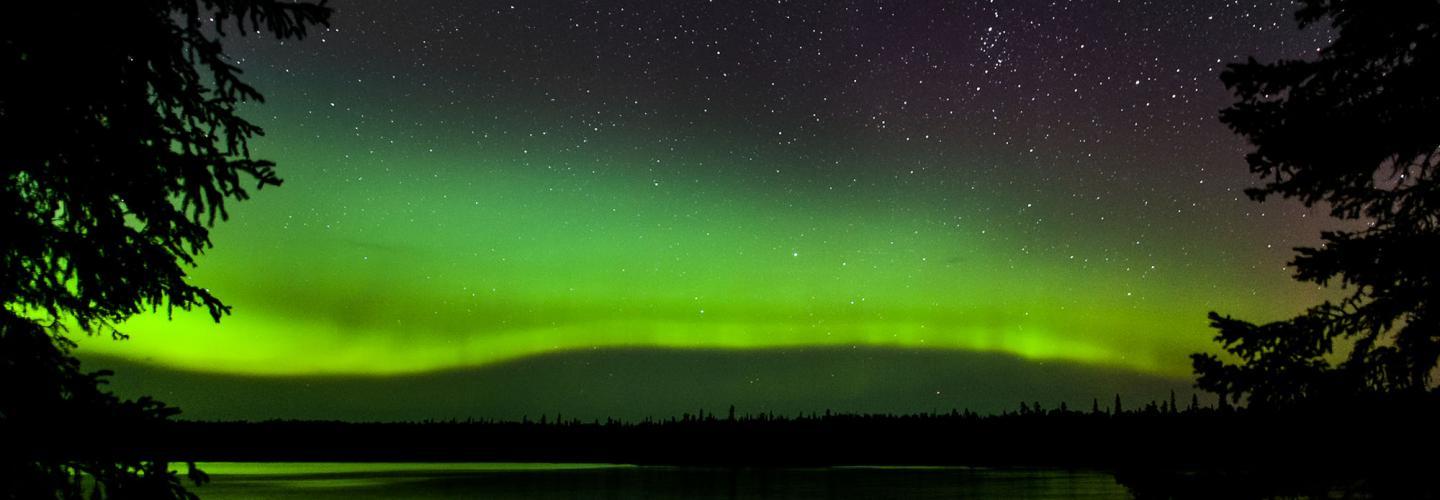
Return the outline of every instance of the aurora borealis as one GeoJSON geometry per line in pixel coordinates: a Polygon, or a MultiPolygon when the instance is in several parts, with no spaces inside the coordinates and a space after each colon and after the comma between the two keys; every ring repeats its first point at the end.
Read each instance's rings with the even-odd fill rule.
{"type": "MultiPolygon", "coordinates": [[[[198,377],[234,377],[271,385],[288,377],[413,377],[586,352],[720,349],[734,356],[849,349],[1003,354],[1022,360],[986,376],[1011,377],[1027,363],[1068,362],[1102,370],[1172,378],[1188,376],[1188,353],[1211,349],[1206,311],[1267,320],[1291,315],[1322,293],[1289,280],[1289,248],[1312,241],[1331,221],[1298,206],[1245,200],[1245,146],[1215,119],[1229,98],[1216,76],[1226,61],[1305,57],[1326,42],[1324,31],[1294,29],[1290,3],[1082,1],[922,2],[429,2],[397,4],[367,0],[335,2],[334,27],[297,44],[234,36],[229,51],[268,101],[245,110],[268,134],[252,144],[255,156],[276,161],[286,185],[234,206],[192,276],[235,308],[217,326],[204,313],[141,316],[121,327],[132,339],[82,338],[81,354],[198,377]]],[[[717,362],[654,377],[750,378],[717,362]]],[[[795,372],[848,369],[811,353],[795,372]]],[[[886,369],[860,378],[898,380],[906,376],[886,369]]],[[[913,411],[899,402],[876,410],[913,411]]]]}

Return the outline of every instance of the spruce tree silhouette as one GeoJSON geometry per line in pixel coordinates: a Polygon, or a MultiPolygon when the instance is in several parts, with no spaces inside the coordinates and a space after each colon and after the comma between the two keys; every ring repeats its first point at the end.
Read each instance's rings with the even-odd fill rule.
{"type": "Polygon", "coordinates": [[[103,333],[123,339],[113,325],[145,310],[202,308],[218,321],[229,309],[217,297],[187,280],[185,269],[209,246],[208,228],[226,216],[225,201],[247,199],[247,185],[280,185],[270,161],[251,159],[246,141],[263,131],[235,114],[240,103],[262,100],[257,91],[239,79],[240,71],[222,52],[221,38],[228,33],[269,34],[281,39],[304,37],[308,27],[327,24],[330,11],[324,4],[257,0],[151,0],[131,2],[27,2],[9,7],[0,20],[0,134],[5,142],[0,151],[0,303],[0,365],[5,382],[0,394],[0,427],[12,438],[4,445],[0,492],[5,498],[193,498],[160,460],[125,450],[75,449],[57,442],[33,443],[34,438],[60,440],[48,432],[114,424],[162,421],[177,412],[149,398],[122,402],[99,388],[108,372],[82,373],[63,325],[75,325],[86,334],[103,333]]]}
{"type": "Polygon", "coordinates": [[[1257,202],[1273,196],[1298,200],[1308,207],[1323,206],[1337,219],[1361,221],[1348,229],[1322,232],[1320,246],[1299,248],[1291,263],[1296,279],[1321,285],[1338,284],[1347,292],[1342,299],[1317,305],[1293,319],[1258,325],[1211,312],[1211,325],[1219,331],[1215,339],[1237,360],[1232,365],[1211,354],[1192,354],[1197,386],[1257,409],[1288,407],[1300,402],[1426,391],[1440,354],[1440,313],[1434,300],[1440,297],[1440,192],[1435,178],[1440,136],[1432,121],[1440,107],[1440,29],[1440,3],[1414,1],[1304,0],[1296,15],[1301,28],[1327,21],[1338,35],[1316,60],[1232,63],[1222,75],[1223,83],[1236,94],[1237,103],[1221,112],[1221,120],[1254,145],[1246,161],[1264,183],[1245,192],[1257,202]],[[1346,360],[1335,364],[1327,360],[1338,340],[1353,346],[1346,360]]]}

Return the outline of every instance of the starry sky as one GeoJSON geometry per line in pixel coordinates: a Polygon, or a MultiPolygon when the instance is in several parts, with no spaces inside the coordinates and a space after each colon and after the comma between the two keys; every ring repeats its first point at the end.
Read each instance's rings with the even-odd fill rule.
{"type": "Polygon", "coordinates": [[[192,277],[235,307],[218,326],[202,313],[140,316],[122,326],[131,340],[81,339],[87,366],[121,366],[116,389],[168,398],[196,418],[404,418],[531,415],[549,412],[637,417],[740,402],[759,409],[911,411],[958,407],[993,411],[1035,398],[1158,397],[1164,389],[1190,390],[1188,353],[1213,349],[1205,315],[1211,309],[1255,320],[1287,318],[1326,293],[1290,280],[1290,252],[1335,222],[1297,205],[1246,200],[1245,144],[1216,120],[1230,99],[1217,76],[1227,62],[1309,57],[1329,41],[1325,29],[1298,30],[1286,1],[546,1],[510,2],[338,0],[332,26],[299,43],[253,35],[229,38],[228,51],[267,100],[242,111],[268,133],[251,144],[255,156],[276,161],[286,184],[233,207],[192,277]]]}

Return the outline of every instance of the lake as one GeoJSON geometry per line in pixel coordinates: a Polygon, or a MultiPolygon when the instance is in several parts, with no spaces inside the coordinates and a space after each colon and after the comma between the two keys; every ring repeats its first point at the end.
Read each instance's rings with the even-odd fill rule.
{"type": "Polygon", "coordinates": [[[968,498],[1003,499],[1129,499],[1129,493],[1104,472],[1049,469],[990,469],[955,467],[840,467],[767,469],[636,466],[600,464],[472,463],[245,463],[223,462],[199,464],[213,478],[211,483],[191,489],[206,500],[335,499],[358,500],[388,498],[425,499],[473,498],[502,499],[641,498],[664,499],[720,499],[743,498],[780,499],[864,499],[887,498],[939,499],[968,498]]]}

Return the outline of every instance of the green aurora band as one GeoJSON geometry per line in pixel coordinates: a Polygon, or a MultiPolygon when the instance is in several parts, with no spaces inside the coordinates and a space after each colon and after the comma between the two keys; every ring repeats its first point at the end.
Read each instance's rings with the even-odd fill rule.
{"type": "Polygon", "coordinates": [[[215,246],[193,275],[236,308],[219,325],[200,312],[156,313],[135,318],[120,327],[133,338],[120,343],[97,337],[82,339],[83,349],[186,370],[254,375],[399,374],[477,366],[552,352],[615,347],[750,349],[814,346],[872,346],[1005,352],[1034,360],[1059,359],[1169,375],[1186,373],[1185,355],[1208,347],[1204,312],[1214,308],[1257,317],[1292,308],[1278,293],[1267,298],[1237,282],[1245,270],[1203,272],[1244,266],[1218,258],[1206,262],[1205,240],[1176,231],[1171,240],[1125,242],[1129,253],[1115,254],[1102,248],[1118,239],[1104,224],[1025,226],[1017,232],[1003,216],[965,217],[1001,205],[1017,219],[1049,216],[1047,212],[997,196],[958,202],[938,188],[918,197],[889,194],[868,202],[841,195],[825,195],[751,192],[721,183],[679,185],[631,175],[606,183],[571,174],[546,177],[548,171],[475,151],[435,158],[450,175],[419,179],[403,174],[405,158],[373,159],[363,175],[336,181],[338,151],[291,154],[280,150],[287,184],[234,207],[235,216],[215,230],[215,246]],[[1179,246],[1198,259],[1177,259],[1179,246]]]}
{"type": "Polygon", "coordinates": [[[456,107],[403,81],[351,85],[357,76],[340,67],[281,73],[279,65],[310,65],[299,55],[246,73],[271,99],[248,113],[270,133],[252,144],[256,157],[276,160],[286,184],[234,205],[191,277],[235,308],[219,325],[200,311],[144,314],[120,326],[129,341],[81,335],[82,351],[184,370],[245,375],[389,375],[474,367],[549,353],[622,347],[735,350],[816,347],[886,347],[1002,352],[1037,361],[1063,360],[1174,377],[1189,373],[1188,353],[1212,349],[1205,314],[1210,309],[1257,320],[1293,314],[1321,292],[1291,282],[1283,266],[1290,248],[1315,234],[1295,218],[1244,219],[1256,207],[1237,192],[1248,183],[1238,145],[1217,123],[1185,140],[1159,135],[1128,140],[1162,147],[1094,151],[1093,141],[1043,157],[1016,145],[987,144],[962,129],[942,136],[854,135],[846,123],[808,135],[798,146],[720,115],[709,124],[618,122],[599,127],[576,117],[584,103],[515,91],[488,102],[456,107]],[[1052,175],[1078,157],[1129,177],[1052,175]],[[1227,175],[1197,179],[1200,164],[1227,175]],[[1150,169],[1162,161],[1195,167],[1150,169]]]}

